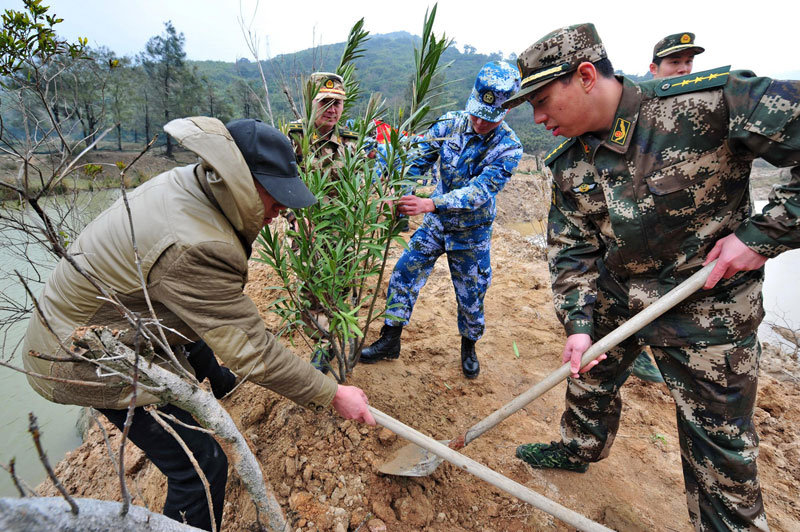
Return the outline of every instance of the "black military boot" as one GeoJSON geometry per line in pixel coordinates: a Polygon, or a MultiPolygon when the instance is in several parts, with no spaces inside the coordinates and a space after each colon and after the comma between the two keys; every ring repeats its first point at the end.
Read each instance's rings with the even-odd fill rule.
{"type": "Polygon", "coordinates": [[[477,377],[480,371],[480,365],[475,350],[475,341],[462,336],[461,341],[461,350],[462,370],[466,378],[471,379],[477,377]]]}
{"type": "Polygon", "coordinates": [[[385,359],[397,359],[399,356],[401,343],[400,339],[403,327],[402,325],[398,326],[383,325],[379,339],[369,346],[363,349],[360,357],[360,361],[366,363],[373,363],[385,359]]]}

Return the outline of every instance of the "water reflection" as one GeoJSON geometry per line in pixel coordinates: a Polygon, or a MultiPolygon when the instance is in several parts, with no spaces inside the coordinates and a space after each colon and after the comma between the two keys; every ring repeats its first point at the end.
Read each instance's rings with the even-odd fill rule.
{"type": "MultiPolygon", "coordinates": [[[[785,252],[774,259],[768,260],[765,266],[765,280],[763,292],[764,307],[766,314],[764,321],[759,329],[759,338],[772,344],[788,346],[787,342],[773,331],[768,324],[772,323],[795,330],[800,329],[800,285],[797,281],[797,270],[800,265],[800,249],[785,252]]],[[[755,204],[757,210],[761,211],[767,202],[758,200],[755,204]]]]}

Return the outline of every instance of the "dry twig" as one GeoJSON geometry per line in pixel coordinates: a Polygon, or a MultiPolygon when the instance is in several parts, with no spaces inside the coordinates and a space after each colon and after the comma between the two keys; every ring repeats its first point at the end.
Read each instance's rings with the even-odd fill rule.
{"type": "Polygon", "coordinates": [[[40,431],[38,425],[37,419],[32,412],[29,415],[29,431],[31,434],[41,462],[54,485],[59,491],[70,506],[73,514],[78,516],[79,510],[77,505],[56,476],[42,447],[40,439],[40,431]]]}

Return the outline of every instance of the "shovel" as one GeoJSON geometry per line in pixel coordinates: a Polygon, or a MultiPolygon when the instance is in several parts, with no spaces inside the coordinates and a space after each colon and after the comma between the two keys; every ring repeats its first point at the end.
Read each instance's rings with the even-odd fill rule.
{"type": "MultiPolygon", "coordinates": [[[[582,368],[653,321],[702,287],[717,261],[716,260],[707,265],[648,307],[595,343],[583,355],[581,361],[582,368]]],[[[565,364],[538,383],[493,413],[470,428],[466,432],[451,440],[439,441],[454,450],[461,449],[478,437],[558,384],[571,374],[569,362],[565,364]]],[[[443,459],[412,443],[405,446],[392,455],[391,459],[379,468],[381,473],[398,476],[428,476],[442,463],[443,459]]]]}
{"type": "Polygon", "coordinates": [[[517,498],[553,516],[583,532],[613,532],[612,530],[577,513],[520,484],[469,458],[428,437],[382,412],[372,407],[368,407],[378,424],[385,427],[408,440],[414,442],[441,457],[439,461],[446,460],[454,465],[517,498]]]}

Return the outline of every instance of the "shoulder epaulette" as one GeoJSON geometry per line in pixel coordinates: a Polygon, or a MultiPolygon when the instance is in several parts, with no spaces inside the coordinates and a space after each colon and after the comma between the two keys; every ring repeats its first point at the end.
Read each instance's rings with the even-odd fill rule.
{"type": "Polygon", "coordinates": [[[564,141],[547,155],[544,160],[544,164],[549,166],[553,162],[563,153],[575,142],[576,138],[569,138],[564,141]]]}
{"type": "Polygon", "coordinates": [[[666,78],[662,80],[655,80],[655,92],[660,97],[670,96],[723,86],[727,83],[730,65],[714,69],[673,78],[666,78]]]}
{"type": "Polygon", "coordinates": [[[345,128],[339,128],[338,132],[340,136],[345,138],[352,139],[358,139],[359,137],[358,133],[352,130],[345,128]]]}
{"type": "Polygon", "coordinates": [[[301,132],[303,131],[303,127],[302,123],[298,122],[290,122],[287,126],[287,131],[293,133],[297,132],[301,132]]]}

